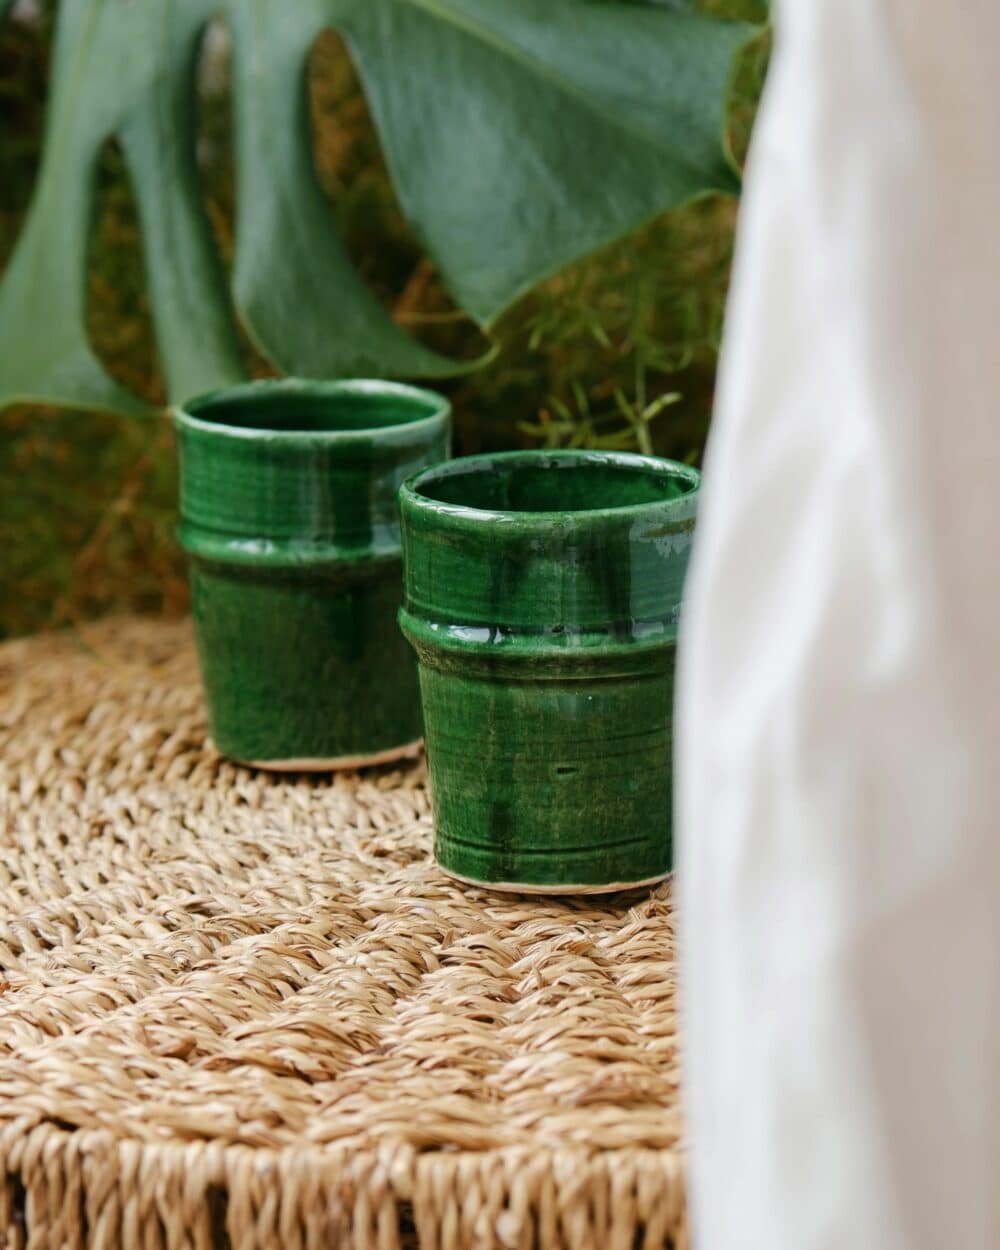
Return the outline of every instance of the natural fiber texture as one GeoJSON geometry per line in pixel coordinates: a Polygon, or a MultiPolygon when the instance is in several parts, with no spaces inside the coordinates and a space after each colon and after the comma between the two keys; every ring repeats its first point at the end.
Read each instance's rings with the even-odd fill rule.
{"type": "Polygon", "coordinates": [[[224,762],[208,743],[188,626],[111,621],[77,636],[18,641],[0,648],[0,1245],[15,1250],[180,1250],[392,1249],[418,1241],[425,1250],[650,1250],[684,1243],[672,923],[667,886],[628,896],[558,901],[488,893],[447,880],[429,861],[431,826],[423,765],[332,776],[272,776],[224,762]]]}

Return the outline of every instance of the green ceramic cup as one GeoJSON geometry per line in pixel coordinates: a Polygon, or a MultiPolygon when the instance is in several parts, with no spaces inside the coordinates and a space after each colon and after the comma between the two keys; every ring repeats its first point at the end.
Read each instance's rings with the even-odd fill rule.
{"type": "Polygon", "coordinates": [[[678,463],[626,453],[567,451],[476,456],[431,468],[408,480],[400,492],[404,555],[404,605],[399,619],[418,656],[439,865],[453,877],[497,888],[545,893],[596,892],[652,883],[671,870],[672,718],[675,644],[682,588],[694,526],[699,474],[678,463]]]}
{"type": "Polygon", "coordinates": [[[416,668],[395,621],[401,599],[401,553],[397,493],[403,479],[449,455],[450,412],[447,400],[431,391],[380,381],[304,382],[288,380],[244,384],[197,399],[174,412],[180,459],[180,543],[189,555],[193,618],[212,735],[221,753],[238,761],[276,769],[327,769],[385,762],[416,752],[422,735],[416,668]]]}

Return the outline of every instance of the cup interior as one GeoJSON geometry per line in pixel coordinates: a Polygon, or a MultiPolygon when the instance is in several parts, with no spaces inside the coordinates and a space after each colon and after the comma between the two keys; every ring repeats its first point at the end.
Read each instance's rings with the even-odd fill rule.
{"type": "Polygon", "coordinates": [[[682,467],[635,457],[612,458],[564,457],[530,453],[524,457],[479,459],[474,463],[452,462],[445,471],[425,474],[416,486],[417,493],[430,500],[477,510],[521,513],[588,512],[627,508],[673,500],[695,491],[698,475],[682,467]]]}
{"type": "Polygon", "coordinates": [[[441,401],[429,394],[412,388],[396,387],[333,386],[304,390],[293,390],[280,385],[240,387],[190,402],[184,407],[187,413],[202,422],[223,427],[294,434],[351,433],[412,424],[441,413],[441,401]]]}

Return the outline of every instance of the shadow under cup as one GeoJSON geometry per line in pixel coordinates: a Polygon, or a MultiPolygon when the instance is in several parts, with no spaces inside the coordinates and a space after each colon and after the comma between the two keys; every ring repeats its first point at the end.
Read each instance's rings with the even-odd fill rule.
{"type": "Polygon", "coordinates": [[[400,495],[404,553],[404,606],[399,619],[418,656],[436,834],[435,857],[445,872],[471,882],[544,893],[609,890],[656,881],[671,869],[672,733],[675,647],[682,591],[695,520],[699,473],[679,463],[634,454],[585,452],[515,452],[459,460],[427,470],[404,484],[400,495]]]}
{"type": "Polygon", "coordinates": [[[395,621],[401,598],[401,552],[397,493],[403,479],[449,455],[450,411],[446,399],[427,390],[380,381],[309,383],[288,380],[245,384],[191,401],[174,413],[180,460],[180,543],[189,555],[193,618],[212,735],[221,753],[240,761],[281,769],[350,767],[398,758],[417,749],[422,732],[415,664],[395,621]]]}

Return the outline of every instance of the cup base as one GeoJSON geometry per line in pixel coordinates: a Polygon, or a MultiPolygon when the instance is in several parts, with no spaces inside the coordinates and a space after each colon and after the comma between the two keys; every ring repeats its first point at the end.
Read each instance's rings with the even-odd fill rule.
{"type": "Polygon", "coordinates": [[[413,759],[419,756],[423,748],[423,738],[407,744],[377,752],[325,758],[305,757],[274,760],[236,760],[240,765],[277,772],[306,772],[349,771],[413,759]]]}
{"type": "Polygon", "coordinates": [[[484,881],[462,875],[444,867],[435,859],[435,864],[444,875],[463,884],[502,893],[516,893],[542,896],[551,895],[589,895],[613,893],[644,888],[658,884],[671,875],[669,871],[635,881],[622,881],[605,884],[560,884],[516,883],[484,881]]]}

